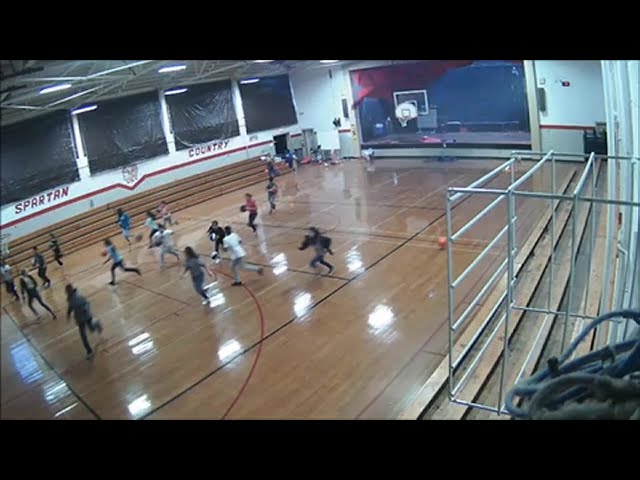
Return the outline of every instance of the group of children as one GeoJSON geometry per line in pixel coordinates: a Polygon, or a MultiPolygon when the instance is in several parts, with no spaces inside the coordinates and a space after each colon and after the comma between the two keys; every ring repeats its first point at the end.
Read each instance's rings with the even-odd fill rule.
{"type": "MultiPolygon", "coordinates": [[[[213,221],[207,231],[208,238],[214,245],[211,257],[218,264],[221,259],[220,248],[229,253],[233,278],[232,286],[242,285],[238,271],[242,269],[263,275],[263,267],[246,262],[247,252],[243,246],[241,237],[228,226],[222,228],[217,221],[213,221]]],[[[180,255],[173,242],[173,233],[168,227],[174,224],[167,204],[163,201],[157,211],[162,223],[153,211],[147,211],[145,225],[149,230],[149,248],[160,247],[160,266],[164,267],[164,255],[171,254],[180,262],[180,255]]],[[[68,305],[67,318],[73,313],[88,359],[93,356],[94,352],[87,338],[87,330],[102,333],[103,328],[100,322],[93,318],[89,302],[77,290],[72,284],[66,284],[65,289],[68,305]]],[[[184,250],[184,275],[189,271],[195,291],[204,299],[203,303],[207,303],[209,299],[204,283],[205,275],[211,276],[211,270],[200,260],[200,256],[192,247],[188,246],[184,250]]],[[[312,228],[299,247],[301,251],[313,246],[315,254],[310,264],[315,269],[320,264],[328,268],[327,275],[333,271],[333,266],[324,259],[326,253],[333,254],[330,247],[331,239],[320,233],[318,229],[312,228]]],[[[38,291],[37,281],[24,269],[20,273],[20,286],[23,301],[27,301],[29,307],[39,319],[39,315],[32,305],[35,300],[56,319],[55,313],[43,300],[38,291]]],[[[125,266],[123,257],[111,240],[107,238],[104,242],[104,250],[103,255],[107,257],[104,263],[112,262],[110,285],[115,285],[115,273],[117,269],[142,275],[138,268],[125,266]]],[[[46,276],[47,268],[45,257],[35,247],[32,263],[36,268],[44,288],[50,288],[51,280],[46,276]]],[[[241,210],[248,213],[248,226],[257,233],[255,221],[258,215],[258,206],[251,194],[247,193],[241,210]]],[[[0,261],[0,269],[7,292],[20,300],[10,268],[3,257],[0,261]]],[[[131,217],[120,207],[117,211],[117,223],[120,227],[124,238],[130,245],[131,217]]],[[[278,189],[273,176],[270,176],[266,189],[271,214],[276,208],[276,200],[278,189]]],[[[63,266],[61,248],[55,235],[51,233],[49,246],[57,263],[63,266]]]]}

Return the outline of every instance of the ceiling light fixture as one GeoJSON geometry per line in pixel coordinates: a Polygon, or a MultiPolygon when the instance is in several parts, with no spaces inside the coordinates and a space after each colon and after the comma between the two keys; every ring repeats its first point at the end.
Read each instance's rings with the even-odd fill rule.
{"type": "Polygon", "coordinates": [[[269,63],[275,61],[273,60],[254,60],[254,63],[269,63]]]}
{"type": "Polygon", "coordinates": [[[74,115],[87,112],[92,111],[97,109],[97,105],[88,105],[90,106],[81,107],[73,110],[70,112],[74,115]]]}
{"type": "Polygon", "coordinates": [[[71,88],[72,84],[61,84],[59,85],[51,86],[43,88],[39,91],[39,94],[45,94],[59,91],[64,90],[71,88]]]}
{"type": "Polygon", "coordinates": [[[185,65],[175,65],[173,66],[169,66],[160,68],[158,71],[160,73],[170,73],[184,70],[188,67],[185,65]]]}
{"type": "Polygon", "coordinates": [[[333,63],[339,62],[339,60],[320,60],[320,63],[328,64],[333,63]]]}
{"type": "Polygon", "coordinates": [[[185,88],[174,88],[176,89],[171,89],[164,92],[164,95],[174,95],[183,93],[187,91],[189,89],[185,88]]]}
{"type": "Polygon", "coordinates": [[[251,84],[256,83],[260,81],[260,79],[256,78],[252,78],[254,79],[248,79],[242,80],[241,79],[240,84],[251,84]]]}

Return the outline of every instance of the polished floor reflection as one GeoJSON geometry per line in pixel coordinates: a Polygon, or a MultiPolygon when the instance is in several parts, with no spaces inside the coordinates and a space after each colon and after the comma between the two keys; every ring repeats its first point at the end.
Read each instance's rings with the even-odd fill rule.
{"type": "MultiPolygon", "coordinates": [[[[448,185],[465,186],[489,170],[483,161],[462,161],[449,164],[428,163],[422,168],[368,172],[358,160],[336,166],[305,166],[297,173],[278,178],[280,193],[277,210],[269,216],[264,184],[251,187],[261,206],[258,234],[251,232],[238,208],[244,192],[236,192],[177,213],[176,242],[180,248],[191,244],[217,272],[207,284],[210,300],[205,306],[173,257],[160,269],[158,251],[147,249],[144,242],[128,249],[120,237],[114,238],[128,264],[140,266],[143,277],[118,272],[118,286],[109,287],[109,266],[103,266],[99,244],[68,256],[63,269],[51,264],[52,289],[42,291],[43,298],[60,315],[56,321],[45,315],[37,323],[28,308],[2,295],[2,418],[57,419],[395,418],[446,354],[446,253],[438,248],[434,240],[445,232],[444,193],[448,185]],[[243,239],[250,262],[264,266],[264,276],[241,270],[243,286],[232,287],[228,261],[215,264],[208,259],[212,247],[206,236],[206,228],[213,219],[232,226],[243,239]],[[65,281],[70,281],[91,301],[93,312],[104,324],[105,332],[94,359],[87,361],[75,325],[66,322],[65,281]],[[313,252],[297,249],[308,226],[316,226],[332,237],[334,255],[326,258],[336,266],[331,275],[320,276],[308,265],[313,252]]],[[[454,267],[459,274],[504,225],[504,214],[497,212],[471,229],[457,245],[454,267]]],[[[465,281],[455,307],[462,310],[491,275],[503,245],[499,244],[465,281]]],[[[474,198],[454,208],[453,224],[458,228],[493,199],[474,198]]],[[[541,212],[539,203],[519,203],[521,237],[541,212]]],[[[509,174],[492,182],[495,187],[507,186],[509,174]]]]}

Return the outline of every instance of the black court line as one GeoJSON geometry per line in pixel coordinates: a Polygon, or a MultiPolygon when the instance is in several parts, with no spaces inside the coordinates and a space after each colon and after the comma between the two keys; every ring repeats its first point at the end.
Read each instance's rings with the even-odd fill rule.
{"type": "MultiPolygon", "coordinates": [[[[294,322],[301,317],[295,316],[273,331],[240,352],[228,361],[213,370],[184,390],[178,393],[140,418],[142,421],[190,391],[197,386],[215,374],[229,364],[252,350],[262,343],[294,322]]],[[[326,295],[310,306],[303,316],[309,315],[309,312],[360,277],[381,262],[406,245],[431,226],[446,216],[445,212],[417,232],[397,246],[392,249],[355,276],[338,287],[326,295]]],[[[452,208],[452,210],[458,207],[472,197],[469,195],[452,208]]]]}
{"type": "Polygon", "coordinates": [[[47,359],[37,347],[33,343],[30,338],[26,336],[15,320],[11,314],[4,305],[2,308],[25,339],[37,353],[41,357],[44,362],[57,376],[61,381],[63,381],[71,393],[77,398],[79,402],[83,404],[92,415],[94,415],[97,420],[103,420],[97,413],[89,404],[85,399],[72,389],[70,385],[62,378],[62,376],[47,359]]]}
{"type": "MultiPolygon", "coordinates": [[[[404,240],[408,237],[400,236],[396,236],[387,234],[363,232],[359,232],[345,229],[339,229],[332,229],[324,230],[324,234],[329,232],[347,235],[357,235],[374,237],[387,238],[398,240],[404,240]]],[[[296,226],[259,223],[255,225],[258,227],[263,227],[284,229],[304,231],[308,231],[310,227],[308,226],[296,226]]],[[[232,225],[236,225],[247,226],[246,223],[240,222],[228,222],[232,225]]],[[[444,214],[432,221],[434,222],[441,218],[444,214]]],[[[256,245],[245,244],[248,246],[258,246],[256,245]]],[[[431,225],[427,225],[426,228],[431,225]]]]}
{"type": "Polygon", "coordinates": [[[167,299],[175,301],[187,306],[192,306],[193,302],[189,303],[179,299],[177,299],[163,293],[152,290],[141,285],[136,284],[125,280],[121,280],[121,282],[140,289],[167,299]]]}
{"type": "MultiPolygon", "coordinates": [[[[291,268],[287,267],[287,271],[304,274],[315,276],[319,276],[345,281],[349,281],[350,279],[342,277],[335,275],[328,275],[330,274],[321,275],[314,272],[291,268]]],[[[270,264],[265,264],[252,261],[253,262],[247,262],[261,267],[274,269],[278,268],[270,264]]]]}

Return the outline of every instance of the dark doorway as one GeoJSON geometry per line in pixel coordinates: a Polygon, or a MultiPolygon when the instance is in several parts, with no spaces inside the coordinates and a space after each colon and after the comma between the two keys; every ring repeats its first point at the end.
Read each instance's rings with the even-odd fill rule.
{"type": "Polygon", "coordinates": [[[275,150],[275,154],[279,156],[283,155],[286,153],[288,146],[288,134],[283,134],[281,135],[277,135],[273,137],[274,144],[275,150]]]}

